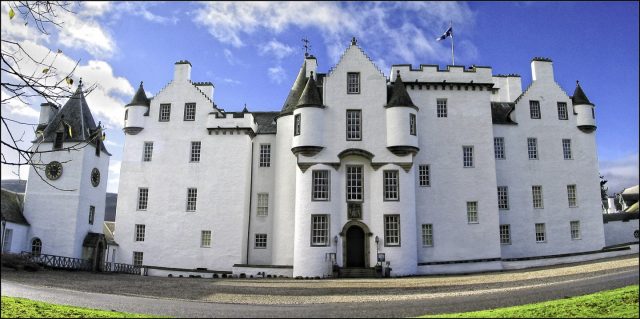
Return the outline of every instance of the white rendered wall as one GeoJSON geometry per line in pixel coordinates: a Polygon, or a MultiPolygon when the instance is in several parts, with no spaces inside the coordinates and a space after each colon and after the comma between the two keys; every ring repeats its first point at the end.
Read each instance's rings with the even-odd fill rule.
{"type": "Polygon", "coordinates": [[[253,138],[253,180],[251,206],[251,219],[250,224],[248,252],[249,251],[248,264],[253,265],[272,265],[273,241],[273,235],[272,231],[275,212],[274,205],[276,193],[274,187],[274,152],[276,145],[276,135],[258,135],[253,138]],[[271,144],[272,156],[271,167],[259,167],[260,144],[271,144]],[[268,216],[257,216],[258,193],[268,193],[268,216]],[[255,248],[255,234],[267,234],[268,243],[266,248],[255,248]]]}
{"type": "Polygon", "coordinates": [[[124,126],[125,128],[130,127],[139,127],[141,128],[145,126],[145,121],[148,117],[144,115],[148,110],[148,106],[138,105],[126,107],[127,114],[127,118],[124,126]]]}
{"type": "MultiPolygon", "coordinates": [[[[95,155],[95,147],[87,146],[78,151],[66,151],[42,153],[41,159],[42,163],[48,163],[55,160],[62,163],[63,171],[59,179],[52,181],[46,178],[44,171],[40,171],[41,176],[55,187],[71,191],[58,190],[46,184],[30,166],[29,174],[30,178],[25,191],[25,198],[24,215],[31,225],[27,235],[27,240],[29,247],[33,238],[38,237],[42,242],[42,253],[77,258],[82,258],[82,243],[88,232],[102,233],[102,225],[104,217],[106,186],[108,179],[109,156],[103,152],[99,157],[95,155]],[[98,187],[92,187],[91,182],[91,172],[94,167],[99,169],[102,178],[98,187]],[[89,225],[89,205],[95,206],[94,225],[89,225]]],[[[39,146],[39,150],[48,150],[52,149],[52,143],[44,143],[39,146]]],[[[63,147],[71,147],[78,142],[63,143],[63,147]]]]}
{"type": "Polygon", "coordinates": [[[605,245],[609,246],[628,243],[633,242],[638,242],[639,238],[635,236],[638,232],[639,226],[638,219],[633,219],[628,221],[612,221],[604,223],[605,245]]]}
{"type": "Polygon", "coordinates": [[[387,120],[386,126],[387,146],[411,146],[418,147],[417,127],[421,125],[421,123],[417,123],[417,115],[416,118],[416,135],[410,135],[410,114],[415,114],[419,113],[415,109],[407,107],[390,107],[385,109],[387,120]]]}
{"type": "MultiPolygon", "coordinates": [[[[27,242],[27,235],[29,228],[29,226],[13,223],[7,221],[5,228],[5,233],[8,229],[12,231],[12,234],[10,248],[3,247],[3,249],[10,253],[15,253],[17,254],[23,251],[31,251],[31,244],[27,242]]],[[[6,239],[6,235],[3,233],[3,239],[6,239]]]]}
{"type": "Polygon", "coordinates": [[[534,61],[533,65],[537,66],[536,79],[516,104],[515,111],[518,125],[493,125],[494,137],[504,137],[506,160],[496,160],[497,182],[498,186],[507,186],[509,195],[509,210],[500,210],[500,224],[509,224],[511,228],[511,245],[502,245],[502,258],[509,258],[538,256],[597,250],[604,246],[604,242],[595,138],[595,133],[583,133],[576,128],[576,117],[571,110],[571,100],[553,79],[549,72],[552,68],[540,65],[547,62],[534,61]],[[542,185],[544,209],[532,208],[532,185],[542,185]],[[528,160],[527,137],[537,138],[539,160],[528,160]],[[545,223],[546,233],[546,242],[537,244],[535,236],[535,223],[545,223]],[[567,185],[576,184],[577,196],[577,207],[568,207],[567,185]],[[531,119],[529,100],[540,101],[541,119],[531,119]],[[571,139],[572,160],[563,160],[562,139],[571,139]],[[570,221],[580,221],[581,239],[571,240],[570,221]],[[567,102],[568,120],[558,120],[557,102],[567,102]]]}
{"type": "Polygon", "coordinates": [[[273,252],[272,259],[273,265],[293,265],[294,259],[293,251],[294,249],[294,228],[296,187],[296,172],[298,168],[296,164],[296,159],[291,150],[293,131],[293,116],[287,115],[276,119],[277,126],[276,145],[272,147],[272,169],[275,169],[274,194],[273,226],[272,239],[267,243],[273,247],[273,252]]]}
{"type": "Polygon", "coordinates": [[[245,122],[254,122],[246,118],[230,119],[215,119],[216,111],[208,98],[189,81],[187,64],[178,64],[176,68],[176,77],[152,99],[149,115],[144,129],[138,135],[126,135],[122,160],[117,211],[117,227],[114,240],[120,245],[116,260],[125,263],[132,263],[133,251],[144,252],[143,263],[147,265],[181,268],[207,268],[211,270],[230,270],[233,264],[246,262],[249,204],[249,188],[251,152],[251,137],[242,130],[232,129],[208,133],[207,127],[246,127],[245,122]],[[148,208],[142,212],[137,210],[138,187],[147,187],[149,191],[148,208]],[[198,188],[196,212],[186,212],[187,188],[198,188]],[[196,121],[183,121],[185,103],[196,103],[196,121]],[[200,163],[190,162],[191,141],[201,141],[200,163]],[[159,122],[159,105],[171,102],[171,115],[169,122],[159,122]],[[153,156],[150,162],[142,162],[143,144],[147,141],[153,142],[153,156]],[[145,224],[145,241],[134,242],[136,224],[145,224]],[[201,234],[203,230],[211,230],[211,247],[201,247],[201,234]]]}
{"type": "MultiPolygon", "coordinates": [[[[443,87],[431,85],[430,89],[415,87],[408,90],[413,102],[421,109],[418,113],[418,130],[420,152],[415,156],[413,170],[417,171],[419,165],[430,165],[430,187],[420,187],[417,176],[414,180],[416,195],[416,223],[414,228],[417,236],[418,263],[493,258],[500,258],[496,188],[495,162],[493,150],[493,137],[490,101],[490,91],[469,86],[466,90],[464,84],[459,91],[456,85],[443,87]],[[433,232],[433,246],[422,246],[422,224],[432,224],[433,232]],[[478,223],[468,223],[467,214],[467,204],[471,201],[476,201],[478,209],[478,223]],[[463,167],[463,146],[473,146],[473,167],[467,168],[463,167]],[[436,113],[437,99],[447,99],[447,117],[438,118],[436,113]]],[[[457,75],[459,81],[468,83],[474,78],[476,83],[490,83],[492,77],[483,75],[484,69],[478,69],[480,73],[466,72],[457,75]]],[[[440,71],[437,75],[445,78],[447,72],[440,71]]],[[[412,71],[414,77],[423,77],[416,71],[412,71]]],[[[420,271],[429,271],[422,267],[420,271]]],[[[405,80],[405,73],[400,74],[405,80]]]]}
{"type": "Polygon", "coordinates": [[[577,112],[576,118],[576,122],[578,126],[596,126],[595,119],[593,116],[593,107],[594,106],[590,105],[580,104],[582,105],[575,105],[574,107],[576,114],[577,112]]]}
{"type": "Polygon", "coordinates": [[[322,131],[324,128],[324,109],[316,107],[304,107],[296,109],[293,113],[295,115],[290,117],[292,121],[298,113],[300,114],[301,126],[300,134],[296,136],[293,136],[292,147],[305,146],[324,146],[322,131]]]}

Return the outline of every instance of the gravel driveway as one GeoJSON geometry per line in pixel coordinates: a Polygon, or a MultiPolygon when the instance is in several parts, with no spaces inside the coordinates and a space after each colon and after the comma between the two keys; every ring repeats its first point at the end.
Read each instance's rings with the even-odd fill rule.
{"type": "Polygon", "coordinates": [[[551,285],[561,282],[568,283],[588,277],[592,278],[605,276],[618,272],[628,272],[632,269],[638,270],[638,255],[630,255],[577,264],[469,275],[429,276],[383,279],[334,279],[312,280],[278,279],[219,279],[150,277],[121,274],[108,274],[58,270],[42,270],[34,273],[2,268],[2,280],[33,286],[41,286],[68,289],[77,291],[124,295],[130,295],[168,299],[181,299],[222,303],[259,304],[317,304],[414,300],[489,293],[493,291],[515,291],[551,285]]]}

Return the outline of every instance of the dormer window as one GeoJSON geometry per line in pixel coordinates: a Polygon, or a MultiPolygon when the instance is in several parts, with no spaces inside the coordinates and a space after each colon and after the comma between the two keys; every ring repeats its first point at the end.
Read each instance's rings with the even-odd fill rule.
{"type": "Polygon", "coordinates": [[[63,145],[64,133],[65,132],[56,132],[56,134],[54,142],[53,149],[61,149],[63,145]]]}
{"type": "Polygon", "coordinates": [[[347,94],[359,94],[360,92],[360,73],[356,72],[350,72],[348,73],[347,74],[347,94]]]}

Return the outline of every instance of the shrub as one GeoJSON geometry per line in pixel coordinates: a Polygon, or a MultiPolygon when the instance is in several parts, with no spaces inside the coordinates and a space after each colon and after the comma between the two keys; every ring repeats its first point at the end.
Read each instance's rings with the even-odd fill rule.
{"type": "Polygon", "coordinates": [[[40,269],[40,266],[36,263],[29,260],[26,256],[18,254],[8,253],[4,253],[6,254],[2,254],[2,267],[12,268],[17,270],[36,271],[40,269]]]}

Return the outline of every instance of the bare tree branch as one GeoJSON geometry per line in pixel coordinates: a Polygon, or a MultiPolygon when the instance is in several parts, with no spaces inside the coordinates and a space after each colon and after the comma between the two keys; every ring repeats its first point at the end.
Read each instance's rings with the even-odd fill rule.
{"type": "MultiPolygon", "coordinates": [[[[0,86],[3,92],[1,102],[3,106],[18,103],[26,105],[35,98],[59,107],[74,94],[73,87],[73,75],[80,62],[79,59],[69,72],[63,71],[56,67],[56,61],[62,51],[49,51],[41,57],[35,55],[19,42],[8,39],[1,39],[0,70],[2,74],[0,86]]],[[[38,130],[49,123],[28,123],[10,118],[5,113],[0,116],[3,132],[1,140],[2,150],[0,163],[17,168],[19,173],[22,166],[31,166],[37,177],[53,188],[63,191],[74,191],[74,189],[63,189],[54,185],[46,178],[42,174],[47,164],[43,162],[43,155],[49,153],[79,151],[91,144],[100,147],[101,139],[101,128],[94,134],[86,139],[58,149],[52,149],[48,147],[41,147],[44,139],[38,130]],[[27,141],[23,140],[27,131],[37,134],[35,140],[27,146],[23,146],[27,141]]],[[[31,24],[42,34],[49,35],[48,28],[62,28],[64,23],[61,17],[62,13],[71,13],[72,2],[64,1],[12,1],[8,4],[22,19],[25,25],[31,24]]],[[[83,93],[88,94],[97,86],[95,84],[83,89],[83,93]]],[[[17,20],[12,17],[13,22],[17,24],[17,20]]]]}

